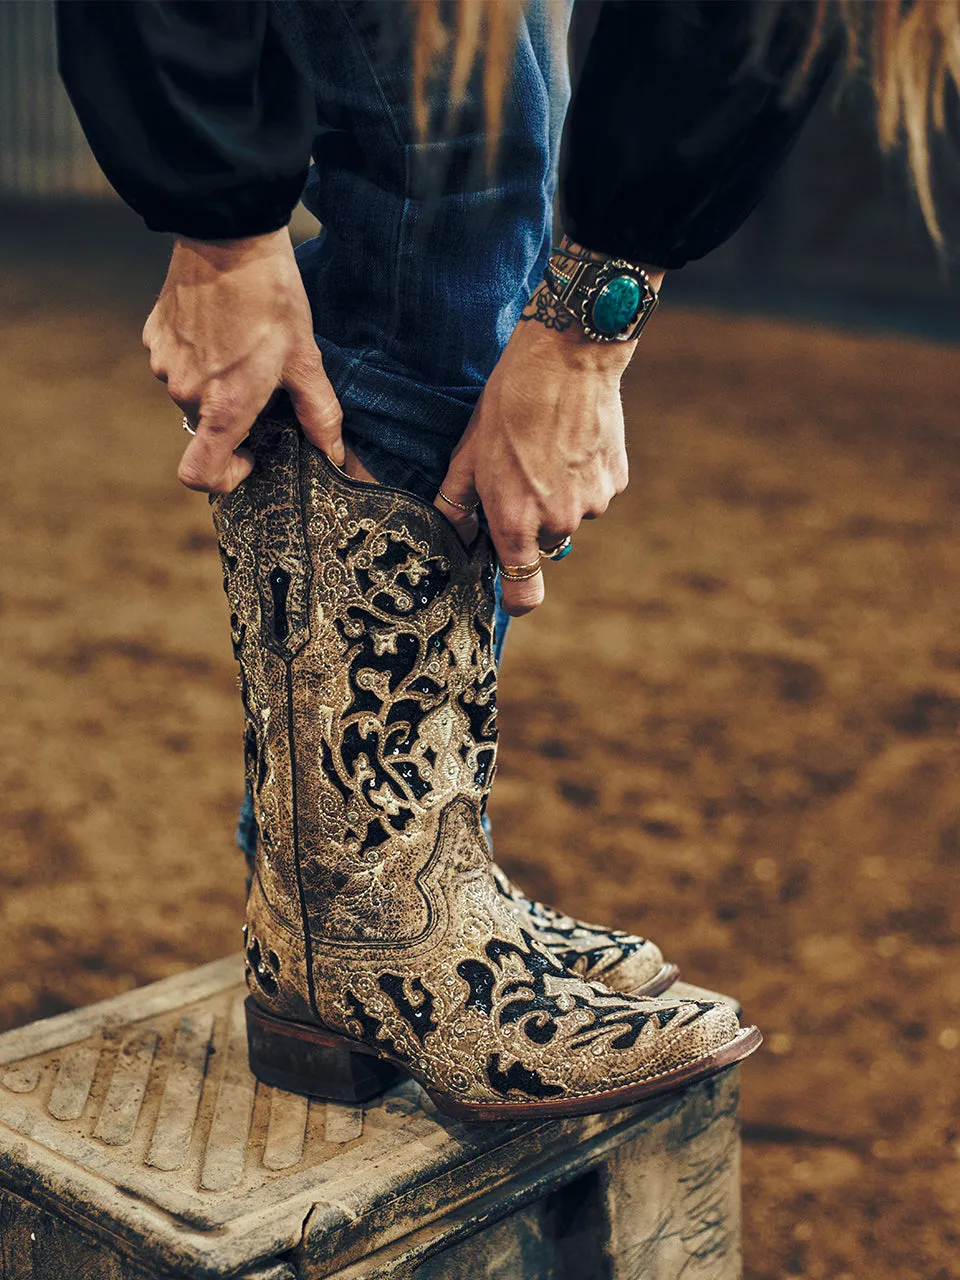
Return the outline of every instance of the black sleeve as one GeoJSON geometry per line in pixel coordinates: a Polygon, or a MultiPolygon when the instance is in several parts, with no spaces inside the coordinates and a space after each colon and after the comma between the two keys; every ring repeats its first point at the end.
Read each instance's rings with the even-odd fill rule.
{"type": "Polygon", "coordinates": [[[315,108],[309,85],[271,20],[267,0],[57,0],[59,71],[95,156],[117,193],[143,217],[148,227],[206,240],[264,234],[286,225],[303,188],[315,129],[315,108]]]}
{"type": "Polygon", "coordinates": [[[812,5],[782,4],[762,68],[747,63],[756,0],[606,0],[598,6],[577,2],[571,34],[571,63],[574,70],[574,90],[562,137],[559,182],[560,211],[564,232],[589,249],[620,255],[631,261],[673,269],[710,252],[735,232],[761,198],[792,147],[837,58],[837,42],[831,41],[797,101],[786,107],[782,89],[804,48],[812,5]],[[575,47],[578,20],[583,23],[580,58],[575,47]]]}

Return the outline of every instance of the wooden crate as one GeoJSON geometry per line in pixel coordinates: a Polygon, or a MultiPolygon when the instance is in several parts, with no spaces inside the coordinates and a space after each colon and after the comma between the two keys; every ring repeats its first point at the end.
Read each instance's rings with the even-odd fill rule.
{"type": "Polygon", "coordinates": [[[165,1280],[237,1276],[250,1280],[375,1280],[481,1280],[733,1280],[740,1275],[737,1077],[735,1070],[658,1103],[575,1120],[528,1123],[462,1124],[441,1119],[419,1087],[408,1081],[365,1110],[313,1102],[257,1084],[247,1069],[241,959],[238,955],[75,1012],[0,1035],[0,1277],[4,1280],[165,1280]]]}

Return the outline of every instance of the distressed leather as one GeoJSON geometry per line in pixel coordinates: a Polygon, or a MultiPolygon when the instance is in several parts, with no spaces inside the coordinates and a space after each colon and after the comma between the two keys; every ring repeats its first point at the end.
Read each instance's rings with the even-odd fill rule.
{"type": "Polygon", "coordinates": [[[585,980],[599,982],[612,990],[627,993],[640,992],[659,978],[664,967],[664,957],[659,947],[648,939],[568,916],[548,905],[529,899],[509,878],[497,864],[493,863],[492,872],[498,891],[510,905],[521,925],[565,967],[585,980]]]}
{"type": "Polygon", "coordinates": [[[410,494],[348,479],[303,439],[295,422],[260,421],[250,435],[255,471],[233,494],[213,499],[246,720],[246,759],[260,838],[245,924],[249,990],[268,1013],[332,1030],[403,1064],[429,1089],[483,1104],[593,1097],[689,1066],[738,1037],[738,1019],[728,1006],[704,1001],[636,998],[616,993],[567,969],[523,922],[496,883],[481,818],[494,774],[496,751],[496,673],[492,654],[493,559],[483,535],[468,553],[443,515],[410,494]]]}

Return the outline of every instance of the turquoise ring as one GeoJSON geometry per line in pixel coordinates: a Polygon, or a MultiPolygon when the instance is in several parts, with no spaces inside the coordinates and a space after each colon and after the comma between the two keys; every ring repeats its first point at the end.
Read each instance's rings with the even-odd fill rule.
{"type": "Polygon", "coordinates": [[[570,554],[572,550],[572,539],[569,534],[562,541],[552,548],[544,549],[541,553],[542,557],[555,561],[560,561],[570,554]]]}

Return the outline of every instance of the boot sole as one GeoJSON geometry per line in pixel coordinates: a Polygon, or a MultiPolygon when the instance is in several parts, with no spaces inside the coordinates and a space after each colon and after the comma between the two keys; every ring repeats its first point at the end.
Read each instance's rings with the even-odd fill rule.
{"type": "MultiPolygon", "coordinates": [[[[265,1084],[320,1100],[364,1104],[413,1073],[371,1047],[315,1026],[280,1019],[263,1011],[250,996],[245,1002],[251,1072],[265,1084]]],[[[747,1027],[728,1044],[683,1067],[628,1086],[586,1096],[537,1102],[467,1103],[454,1096],[424,1087],[437,1109],[447,1117],[459,1120],[522,1120],[590,1114],[616,1109],[676,1091],[709,1077],[745,1059],[760,1046],[763,1037],[757,1027],[747,1027]]]]}

